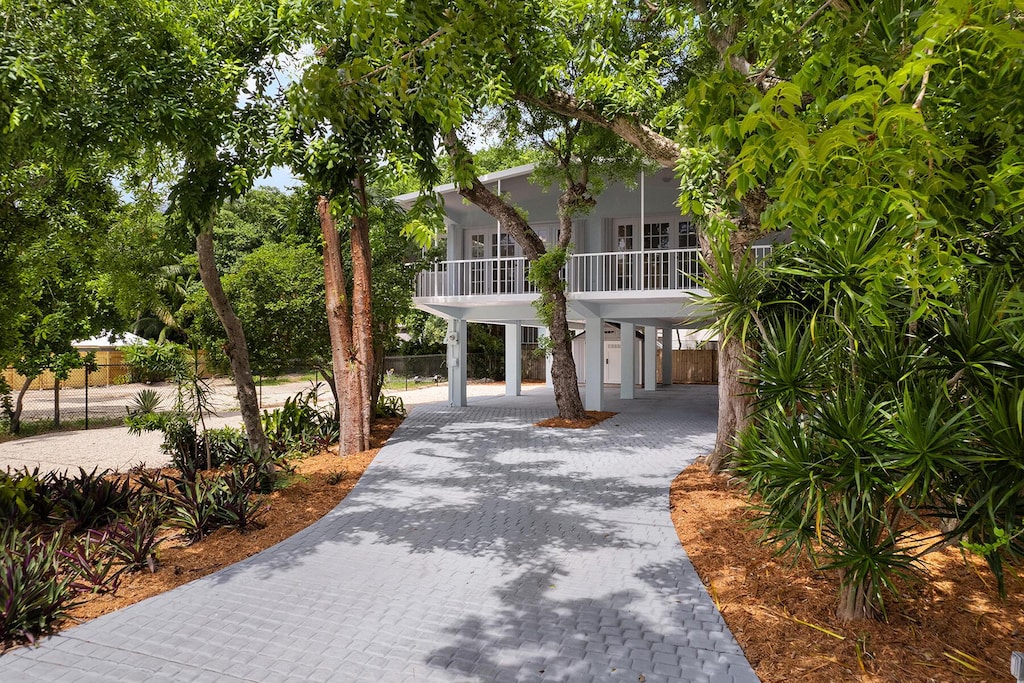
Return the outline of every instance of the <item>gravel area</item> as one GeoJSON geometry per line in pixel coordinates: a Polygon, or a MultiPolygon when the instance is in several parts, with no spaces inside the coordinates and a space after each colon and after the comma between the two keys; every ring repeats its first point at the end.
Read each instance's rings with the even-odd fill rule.
{"type": "MultiPolygon", "coordinates": [[[[160,451],[161,433],[148,433],[138,436],[129,435],[126,427],[108,427],[97,429],[48,433],[0,443],[0,470],[8,469],[13,470],[25,467],[51,471],[83,468],[90,470],[96,467],[103,469],[125,470],[138,465],[156,467],[167,463],[167,457],[160,451]]],[[[214,405],[219,414],[206,420],[210,429],[231,426],[241,428],[242,422],[233,389],[229,381],[219,379],[214,381],[214,405]]],[[[262,407],[269,408],[282,405],[285,399],[311,387],[311,382],[305,381],[262,387],[262,407]]],[[[447,385],[441,385],[387,393],[401,396],[407,407],[447,400],[447,385]]],[[[470,398],[490,397],[503,395],[504,383],[470,384],[467,391],[470,398]]],[[[323,387],[319,395],[323,402],[329,404],[331,400],[329,389],[323,387]]]]}

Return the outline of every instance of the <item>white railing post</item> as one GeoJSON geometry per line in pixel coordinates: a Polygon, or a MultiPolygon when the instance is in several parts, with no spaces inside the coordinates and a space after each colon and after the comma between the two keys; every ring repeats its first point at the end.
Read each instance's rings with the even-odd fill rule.
{"type": "MultiPolygon", "coordinates": [[[[699,286],[697,279],[701,274],[698,248],[633,252],[614,252],[573,254],[565,266],[564,274],[568,293],[630,292],[696,290],[699,286]]],[[[514,257],[439,262],[416,275],[416,297],[453,297],[483,295],[497,296],[535,293],[536,289],[527,279],[529,264],[524,257],[514,257]]],[[[771,251],[771,245],[758,245],[753,248],[753,256],[758,263],[764,260],[771,251]]]]}

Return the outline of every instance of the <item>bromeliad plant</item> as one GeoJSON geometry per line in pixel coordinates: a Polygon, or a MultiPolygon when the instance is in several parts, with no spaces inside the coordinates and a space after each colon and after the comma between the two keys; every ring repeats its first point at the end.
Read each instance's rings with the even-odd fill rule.
{"type": "Polygon", "coordinates": [[[73,607],[79,594],[72,585],[76,578],[74,573],[64,570],[60,553],[66,539],[62,531],[52,535],[40,535],[23,532],[9,527],[0,532],[0,650],[23,640],[34,642],[39,636],[49,632],[73,607]]]}
{"type": "Polygon", "coordinates": [[[287,399],[282,407],[271,412],[264,411],[262,417],[264,430],[271,448],[275,453],[282,454],[290,451],[307,452],[318,449],[338,440],[338,423],[332,408],[320,408],[315,405],[316,397],[316,389],[305,392],[301,392],[287,399]]]}

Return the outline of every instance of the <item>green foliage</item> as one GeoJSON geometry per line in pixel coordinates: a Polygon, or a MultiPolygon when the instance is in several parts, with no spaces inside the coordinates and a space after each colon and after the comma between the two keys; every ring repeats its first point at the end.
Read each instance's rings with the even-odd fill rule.
{"type": "Polygon", "coordinates": [[[760,519],[767,541],[780,543],[781,552],[808,553],[822,569],[839,569],[845,589],[862,588],[875,608],[882,609],[886,595],[895,592],[894,577],[917,569],[921,555],[953,539],[984,554],[1002,589],[1004,560],[1019,561],[1024,547],[1024,485],[1017,474],[1024,459],[1021,436],[1024,432],[1024,358],[1016,344],[1024,332],[1019,290],[997,271],[982,266],[966,272],[960,282],[963,292],[929,314],[915,318],[915,291],[909,287],[894,291],[884,306],[864,299],[871,286],[864,268],[852,266],[878,247],[869,239],[853,250],[827,249],[820,240],[781,251],[766,274],[763,296],[783,295],[776,301],[759,301],[760,333],[754,332],[749,374],[755,401],[755,419],[737,441],[736,468],[752,491],[761,496],[760,519]],[[931,519],[932,539],[917,541],[919,519],[931,519]]]}
{"type": "Polygon", "coordinates": [[[399,417],[403,418],[407,416],[407,410],[401,397],[397,396],[387,396],[382,393],[378,398],[374,413],[377,418],[392,418],[399,417]]]}
{"type": "Polygon", "coordinates": [[[119,478],[110,470],[101,471],[97,468],[89,472],[80,467],[77,476],[54,477],[52,485],[53,496],[57,502],[60,517],[58,522],[71,522],[74,530],[102,527],[127,514],[131,507],[132,493],[128,479],[119,478]]]}
{"type": "Polygon", "coordinates": [[[533,304],[538,314],[538,319],[546,326],[550,328],[554,323],[553,308],[556,304],[554,297],[558,293],[564,293],[566,285],[562,275],[562,271],[569,260],[570,252],[568,248],[552,248],[535,260],[531,262],[527,274],[527,280],[536,287],[540,293],[539,298],[533,304]]]}
{"type": "Polygon", "coordinates": [[[26,469],[14,472],[0,472],[0,518],[5,528],[25,528],[29,525],[45,521],[53,515],[56,505],[55,495],[52,485],[53,478],[36,470],[30,471],[26,469]]]}
{"type": "MultiPolygon", "coordinates": [[[[320,254],[311,245],[271,242],[258,247],[255,251],[239,255],[235,271],[223,277],[223,286],[244,328],[253,368],[259,372],[272,374],[329,354],[329,335],[327,331],[323,268],[320,254]]],[[[215,367],[227,367],[227,358],[223,350],[225,339],[224,331],[204,290],[198,289],[190,294],[181,312],[181,319],[192,341],[206,349],[209,360],[215,367]]]]}
{"type": "Polygon", "coordinates": [[[0,533],[0,645],[8,646],[24,639],[33,642],[41,635],[48,633],[68,612],[75,604],[77,592],[73,587],[74,574],[63,571],[60,552],[66,539],[62,531],[52,535],[36,535],[5,526],[0,533]]]}
{"type": "Polygon", "coordinates": [[[14,410],[11,388],[4,377],[0,377],[0,436],[10,433],[11,429],[14,410]]]}
{"type": "Polygon", "coordinates": [[[117,591],[123,567],[115,568],[117,560],[109,551],[109,531],[90,530],[84,534],[71,538],[58,552],[65,569],[69,569],[75,580],[70,586],[79,592],[110,593],[117,591]]]}
{"type": "Polygon", "coordinates": [[[150,415],[156,413],[162,404],[162,398],[155,389],[143,389],[138,392],[131,405],[127,409],[128,415],[150,415]]]}
{"type": "Polygon", "coordinates": [[[269,458],[248,450],[248,454],[225,473],[202,476],[170,476],[142,477],[141,485],[157,495],[167,510],[165,523],[179,530],[190,543],[200,540],[218,528],[227,527],[243,532],[259,527],[259,519],[267,510],[257,492],[269,492],[273,482],[267,477],[269,458]]]}
{"type": "Polygon", "coordinates": [[[150,508],[138,513],[129,522],[119,521],[107,528],[105,541],[113,558],[122,563],[125,570],[130,572],[148,568],[151,573],[156,572],[157,560],[156,551],[157,537],[162,517],[150,508]]]}
{"type": "Polygon", "coordinates": [[[272,451],[278,454],[283,454],[295,451],[304,453],[322,448],[338,439],[338,423],[332,408],[319,408],[315,405],[316,393],[314,388],[308,392],[301,392],[292,397],[287,398],[283,407],[270,411],[264,411],[262,417],[263,427],[272,451]]]}
{"type": "Polygon", "coordinates": [[[151,341],[144,344],[136,344],[127,346],[123,348],[125,362],[129,369],[133,382],[160,382],[170,379],[179,379],[186,375],[188,367],[188,350],[181,345],[171,342],[158,343],[151,341]]]}

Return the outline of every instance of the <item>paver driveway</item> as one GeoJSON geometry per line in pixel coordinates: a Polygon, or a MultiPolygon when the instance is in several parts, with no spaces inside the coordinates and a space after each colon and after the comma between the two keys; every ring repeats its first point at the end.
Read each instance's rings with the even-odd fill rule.
{"type": "Polygon", "coordinates": [[[245,680],[426,681],[757,681],[680,546],[667,510],[669,484],[679,470],[712,445],[715,422],[715,387],[681,386],[611,405],[621,414],[590,430],[548,430],[530,424],[552,414],[551,395],[535,388],[525,397],[484,399],[462,410],[435,405],[416,407],[346,500],[317,524],[245,562],[51,638],[38,648],[17,650],[0,657],[1,681],[187,681],[245,680]]]}

